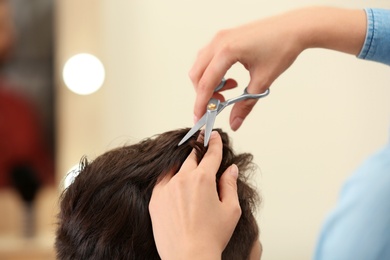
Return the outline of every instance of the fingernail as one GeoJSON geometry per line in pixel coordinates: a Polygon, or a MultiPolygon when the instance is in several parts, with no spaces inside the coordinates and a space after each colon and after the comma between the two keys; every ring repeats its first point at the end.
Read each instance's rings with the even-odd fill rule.
{"type": "Polygon", "coordinates": [[[231,165],[229,173],[233,176],[233,177],[238,178],[238,169],[237,165],[233,164],[234,165],[231,165]]]}
{"type": "Polygon", "coordinates": [[[231,124],[231,129],[234,131],[236,131],[242,124],[244,120],[243,118],[237,117],[236,117],[231,124]]]}
{"type": "Polygon", "coordinates": [[[218,132],[214,130],[214,131],[211,132],[210,138],[213,138],[217,136],[218,134],[218,132]]]}

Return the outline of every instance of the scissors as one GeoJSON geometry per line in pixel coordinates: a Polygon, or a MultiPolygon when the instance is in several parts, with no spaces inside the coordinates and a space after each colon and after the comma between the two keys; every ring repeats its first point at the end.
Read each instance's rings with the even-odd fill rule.
{"type": "MultiPolygon", "coordinates": [[[[226,102],[221,102],[220,100],[213,98],[210,99],[207,105],[207,111],[202,117],[189,131],[183,138],[178,145],[179,146],[185,142],[201,128],[206,125],[205,129],[204,138],[204,144],[205,148],[208,145],[209,141],[216,117],[223,109],[230,105],[243,100],[250,99],[259,99],[264,97],[269,94],[269,88],[264,92],[260,94],[250,94],[247,92],[247,88],[245,88],[244,93],[239,96],[225,101],[226,102]]],[[[227,81],[223,78],[220,84],[215,88],[214,92],[216,92],[223,88],[226,82],[227,81]]]]}

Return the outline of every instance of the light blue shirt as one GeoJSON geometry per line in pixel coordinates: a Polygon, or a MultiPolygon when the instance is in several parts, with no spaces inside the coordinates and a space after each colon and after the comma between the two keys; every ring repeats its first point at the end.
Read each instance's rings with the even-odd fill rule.
{"type": "Polygon", "coordinates": [[[365,9],[367,18],[367,27],[366,38],[363,46],[358,58],[380,62],[385,64],[390,65],[390,10],[380,9],[372,9],[369,8],[365,9]]]}
{"type": "MultiPolygon", "coordinates": [[[[347,180],[342,189],[338,203],[326,220],[319,238],[314,258],[316,260],[390,260],[390,140],[384,148],[366,160],[356,172],[347,180]]],[[[378,9],[365,9],[367,16],[367,30],[365,42],[358,58],[375,61],[390,65],[390,10],[378,9]]]]}

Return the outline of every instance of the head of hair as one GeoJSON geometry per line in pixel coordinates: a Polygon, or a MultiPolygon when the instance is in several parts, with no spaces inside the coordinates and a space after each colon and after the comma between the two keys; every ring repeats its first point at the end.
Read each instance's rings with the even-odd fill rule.
{"type": "MultiPolygon", "coordinates": [[[[171,171],[177,172],[193,148],[196,148],[198,162],[200,162],[207,149],[200,142],[196,141],[197,133],[188,141],[180,146],[176,146],[189,129],[173,130],[144,140],[136,144],[120,147],[109,151],[99,156],[90,163],[86,158],[82,158],[80,172],[73,182],[61,195],[55,246],[58,259],[146,259],[151,260],[160,258],[158,254],[153,235],[152,226],[148,207],[154,185],[171,171]]],[[[253,214],[259,199],[257,192],[247,183],[248,174],[253,171],[252,155],[247,153],[235,154],[230,145],[229,139],[227,134],[218,129],[223,141],[223,155],[222,162],[216,176],[216,186],[221,176],[230,165],[235,164],[239,167],[239,177],[237,181],[238,195],[242,213],[231,239],[223,252],[222,259],[247,259],[254,243],[258,237],[258,228],[253,214]]]]}

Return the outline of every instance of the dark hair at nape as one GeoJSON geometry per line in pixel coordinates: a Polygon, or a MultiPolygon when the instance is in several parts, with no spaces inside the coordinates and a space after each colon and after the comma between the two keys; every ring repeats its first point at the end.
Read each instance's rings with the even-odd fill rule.
{"type": "MultiPolygon", "coordinates": [[[[84,157],[81,162],[82,168],[73,183],[61,194],[55,245],[57,258],[62,260],[71,259],[120,259],[147,260],[160,259],[154,241],[151,222],[148,207],[154,185],[171,170],[177,171],[194,147],[197,151],[198,162],[201,160],[207,149],[200,143],[196,141],[197,134],[184,144],[178,147],[178,143],[189,130],[189,128],[166,132],[135,144],[116,148],[101,155],[91,162],[84,157]]],[[[252,246],[258,235],[259,231],[253,214],[260,200],[258,194],[248,183],[247,177],[254,169],[252,162],[252,155],[247,153],[235,154],[230,145],[229,136],[220,129],[216,129],[221,135],[223,142],[223,159],[216,178],[216,183],[224,171],[234,163],[239,167],[238,192],[242,215],[232,237],[222,255],[222,259],[248,259],[252,246]]]]}

